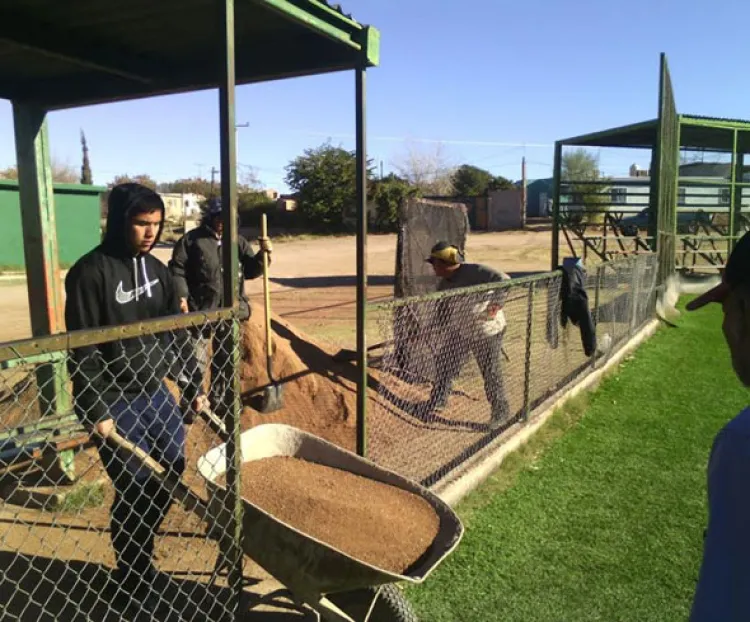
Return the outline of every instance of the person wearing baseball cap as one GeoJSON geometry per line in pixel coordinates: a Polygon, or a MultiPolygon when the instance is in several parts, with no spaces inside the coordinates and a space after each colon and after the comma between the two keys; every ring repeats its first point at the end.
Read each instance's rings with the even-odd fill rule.
{"type": "MultiPolygon", "coordinates": [[[[494,431],[509,420],[511,414],[501,368],[502,346],[506,323],[503,307],[506,290],[493,291],[441,299],[438,304],[430,328],[435,334],[444,336],[436,357],[437,377],[427,404],[431,413],[437,413],[445,408],[453,381],[459,374],[470,353],[475,356],[483,378],[485,393],[491,407],[489,427],[494,431]]],[[[443,291],[508,280],[508,275],[481,264],[466,263],[460,248],[440,240],[432,248],[426,260],[440,279],[437,290],[443,291]]]]}
{"type": "MultiPolygon", "coordinates": [[[[691,622],[714,622],[750,620],[750,406],[746,407],[720,430],[714,440],[707,469],[708,525],[705,533],[703,557],[690,618],[691,622]]],[[[728,260],[718,285],[691,301],[686,308],[691,312],[711,303],[720,303],[723,309],[723,333],[729,349],[734,372],[745,387],[750,387],[750,233],[746,233],[737,243],[728,260]]]]}

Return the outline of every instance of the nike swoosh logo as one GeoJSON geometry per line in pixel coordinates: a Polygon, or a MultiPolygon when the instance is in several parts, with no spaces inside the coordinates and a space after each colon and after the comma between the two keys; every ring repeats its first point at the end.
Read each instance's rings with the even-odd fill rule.
{"type": "Polygon", "coordinates": [[[136,292],[139,297],[147,291],[147,287],[153,287],[159,283],[159,279],[154,279],[148,283],[140,286],[136,289],[128,291],[124,290],[122,281],[119,282],[116,292],[116,301],[121,304],[126,304],[132,301],[136,298],[136,292]]]}

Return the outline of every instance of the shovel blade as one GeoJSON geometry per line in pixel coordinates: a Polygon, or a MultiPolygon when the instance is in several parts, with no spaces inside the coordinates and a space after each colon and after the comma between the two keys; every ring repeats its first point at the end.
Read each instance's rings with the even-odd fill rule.
{"type": "Polygon", "coordinates": [[[282,387],[277,385],[272,385],[264,389],[261,397],[260,410],[261,412],[266,413],[272,412],[278,410],[282,407],[282,387]]]}

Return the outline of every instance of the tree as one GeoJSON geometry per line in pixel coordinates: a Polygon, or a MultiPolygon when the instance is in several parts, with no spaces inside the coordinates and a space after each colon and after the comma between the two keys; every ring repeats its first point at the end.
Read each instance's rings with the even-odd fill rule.
{"type": "Polygon", "coordinates": [[[509,180],[501,176],[493,176],[491,172],[468,164],[463,164],[456,169],[452,177],[453,190],[454,196],[461,197],[466,197],[483,195],[488,191],[500,190],[513,188],[513,183],[509,180]]]}
{"type": "Polygon", "coordinates": [[[561,179],[566,185],[571,207],[575,210],[582,208],[588,215],[589,222],[601,222],[604,217],[604,212],[609,206],[609,194],[610,190],[607,184],[608,179],[603,176],[600,170],[598,157],[592,154],[582,147],[563,155],[561,163],[561,179]]]}
{"type": "Polygon", "coordinates": [[[159,184],[158,188],[159,192],[194,194],[200,195],[206,198],[213,196],[220,196],[221,189],[218,183],[212,185],[211,181],[200,177],[193,177],[191,178],[185,178],[159,184]]]}
{"type": "Polygon", "coordinates": [[[411,143],[407,143],[403,154],[397,158],[394,167],[400,176],[412,186],[416,187],[422,194],[428,195],[447,196],[453,194],[453,176],[454,168],[449,164],[441,143],[437,143],[434,148],[424,147],[418,147],[411,143]]]}
{"type": "Polygon", "coordinates": [[[84,132],[81,130],[82,160],[80,183],[86,185],[92,185],[93,183],[92,173],[89,160],[88,148],[84,132]]]}
{"type": "Polygon", "coordinates": [[[371,194],[370,199],[375,208],[375,229],[382,232],[395,232],[398,225],[400,207],[405,200],[419,195],[419,191],[416,187],[412,186],[405,180],[392,173],[385,177],[374,181],[371,185],[371,194]]]}
{"type": "MultiPolygon", "coordinates": [[[[328,228],[341,229],[347,227],[353,220],[356,201],[356,153],[325,143],[319,147],[306,150],[286,167],[286,183],[296,192],[299,212],[308,224],[328,228]]],[[[372,175],[371,161],[368,161],[368,176],[372,175]]]]}
{"type": "Polygon", "coordinates": [[[124,183],[138,183],[147,187],[153,190],[156,190],[158,185],[154,179],[147,174],[144,173],[132,176],[125,174],[116,176],[109,184],[109,188],[124,183]]]}
{"type": "MultiPolygon", "coordinates": [[[[73,184],[79,182],[79,177],[75,167],[65,162],[63,162],[53,157],[50,164],[51,165],[52,179],[54,183],[64,183],[73,184]]],[[[17,166],[11,166],[4,169],[0,170],[0,179],[18,180],[18,175],[17,166]]]]}

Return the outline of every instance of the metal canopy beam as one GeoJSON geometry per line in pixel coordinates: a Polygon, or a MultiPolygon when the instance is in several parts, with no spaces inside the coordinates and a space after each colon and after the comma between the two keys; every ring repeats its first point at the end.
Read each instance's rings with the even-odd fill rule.
{"type": "MultiPolygon", "coordinates": [[[[91,105],[147,97],[203,90],[217,87],[220,78],[216,60],[206,60],[206,54],[201,54],[190,66],[189,75],[166,68],[152,71],[153,80],[150,84],[137,83],[112,74],[85,75],[36,81],[29,83],[13,83],[0,85],[0,94],[30,102],[49,110],[55,110],[70,107],[71,93],[75,93],[75,106],[91,105]]],[[[245,84],[353,69],[356,64],[355,59],[342,53],[341,49],[332,44],[317,54],[300,57],[299,52],[293,49],[282,50],[269,56],[268,48],[279,43],[264,40],[248,43],[236,50],[237,84],[245,84]]],[[[313,45],[316,40],[312,35],[304,35],[298,42],[303,46],[313,45]]]]}
{"type": "Polygon", "coordinates": [[[618,127],[558,141],[564,146],[616,147],[629,148],[651,148],[655,142],[658,120],[654,119],[647,121],[618,127]]]}
{"type": "Polygon", "coordinates": [[[43,22],[23,12],[0,10],[0,41],[82,68],[89,69],[144,84],[149,84],[153,81],[150,75],[154,66],[154,60],[135,57],[132,51],[112,48],[109,42],[87,36],[85,40],[62,31],[53,24],[43,22]],[[97,52],[92,55],[92,49],[97,52]]]}

